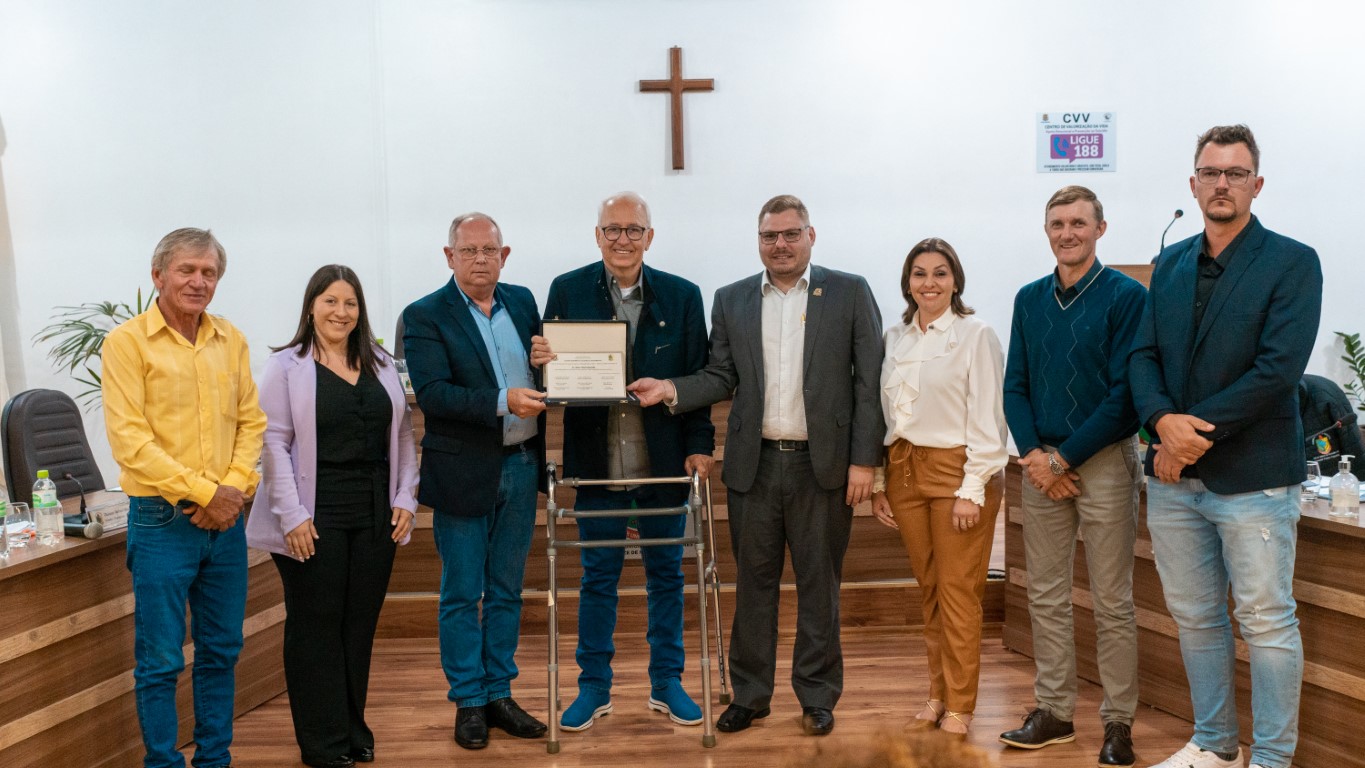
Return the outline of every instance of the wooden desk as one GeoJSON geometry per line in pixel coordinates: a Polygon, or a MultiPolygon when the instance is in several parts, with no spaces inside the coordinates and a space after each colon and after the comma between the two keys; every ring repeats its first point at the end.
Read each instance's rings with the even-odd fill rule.
{"type": "MultiPolygon", "coordinates": [[[[1307,768],[1362,768],[1365,758],[1355,745],[1354,735],[1365,720],[1365,659],[1359,639],[1365,635],[1365,580],[1359,576],[1365,563],[1365,525],[1360,520],[1344,522],[1328,516],[1326,502],[1320,501],[1307,507],[1300,521],[1294,586],[1305,656],[1300,719],[1300,739],[1295,764],[1307,768]]],[[[1144,493],[1135,554],[1134,591],[1139,631],[1139,676],[1141,701],[1191,721],[1193,716],[1175,623],[1167,611],[1147,529],[1144,493]]],[[[1006,589],[1005,647],[1032,656],[1020,495],[1022,473],[1013,460],[1007,470],[1006,589]]],[[[1099,684],[1095,653],[1095,630],[1083,542],[1078,541],[1073,586],[1078,672],[1082,678],[1099,684]]],[[[1236,641],[1238,710],[1242,738],[1249,739],[1252,732],[1248,650],[1239,633],[1236,641]]],[[[1096,713],[1086,711],[1077,717],[1097,717],[1096,713]]]]}
{"type": "MultiPolygon", "coordinates": [[[[8,768],[53,768],[70,766],[133,767],[142,765],[142,748],[133,692],[133,600],[130,576],[125,565],[125,532],[120,529],[93,541],[69,536],[55,548],[33,544],[0,561],[0,764],[8,768]]],[[[251,549],[244,647],[237,670],[236,711],[239,715],[283,692],[282,649],[284,606],[278,577],[268,555],[251,549]]],[[[187,637],[184,649],[187,668],[177,692],[181,743],[189,742],[193,723],[189,673],[194,647],[187,637]]],[[[87,495],[91,504],[122,494],[100,492],[87,495]]],[[[79,499],[63,499],[64,513],[77,513],[79,499]]]]}

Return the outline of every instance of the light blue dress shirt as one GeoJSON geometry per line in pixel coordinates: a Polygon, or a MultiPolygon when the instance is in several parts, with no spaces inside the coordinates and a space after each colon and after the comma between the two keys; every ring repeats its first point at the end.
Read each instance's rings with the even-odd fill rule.
{"type": "Polygon", "coordinates": [[[461,293],[485,343],[500,390],[497,405],[497,414],[503,417],[503,446],[519,444],[535,436],[538,429],[536,419],[518,417],[510,413],[508,406],[508,388],[530,388],[534,386],[527,353],[514,323],[509,314],[494,294],[490,317],[484,314],[482,310],[456,283],[457,290],[461,293]]]}

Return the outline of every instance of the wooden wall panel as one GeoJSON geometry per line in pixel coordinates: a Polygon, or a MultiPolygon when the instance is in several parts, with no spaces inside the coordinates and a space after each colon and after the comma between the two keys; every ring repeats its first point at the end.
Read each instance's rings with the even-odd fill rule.
{"type": "MultiPolygon", "coordinates": [[[[847,626],[921,626],[919,599],[899,535],[875,521],[866,502],[855,510],[848,554],[844,564],[844,619],[847,626]]],[[[378,631],[383,638],[436,636],[436,602],[442,566],[431,535],[432,511],[424,506],[419,512],[411,544],[400,549],[389,586],[389,596],[378,631]]],[[[710,479],[716,544],[714,555],[721,583],[732,590],[734,582],[734,560],[730,545],[726,491],[722,482],[724,443],[730,403],[726,402],[712,408],[712,419],[717,428],[717,462],[710,479]]],[[[526,600],[523,623],[525,632],[545,633],[543,600],[549,583],[545,516],[545,496],[538,498],[540,508],[525,571],[526,600]]],[[[620,621],[623,627],[644,619],[644,570],[639,560],[627,560],[620,582],[622,596],[620,621]]],[[[559,590],[564,606],[575,605],[575,591],[582,573],[577,550],[560,549],[557,565],[559,590]]],[[[554,408],[547,419],[548,454],[552,460],[560,455],[562,443],[562,408],[554,408]]],[[[1003,585],[997,584],[988,589],[986,612],[989,621],[1003,621],[1005,606],[1003,585]]],[[[561,541],[578,538],[573,520],[561,520],[555,528],[561,541]]],[[[572,508],[574,489],[563,486],[557,489],[556,503],[559,508],[572,508]]],[[[684,561],[684,574],[688,584],[694,583],[695,560],[684,561]]],[[[794,586],[794,575],[788,566],[783,576],[784,587],[794,586]]],[[[572,621],[572,610],[562,614],[572,621]]]]}

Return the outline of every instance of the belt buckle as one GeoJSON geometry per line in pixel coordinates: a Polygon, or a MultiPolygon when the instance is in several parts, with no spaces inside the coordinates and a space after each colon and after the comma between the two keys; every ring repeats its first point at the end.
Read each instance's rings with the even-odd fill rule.
{"type": "Polygon", "coordinates": [[[778,450],[781,452],[797,452],[796,441],[788,440],[778,440],[778,450]]]}

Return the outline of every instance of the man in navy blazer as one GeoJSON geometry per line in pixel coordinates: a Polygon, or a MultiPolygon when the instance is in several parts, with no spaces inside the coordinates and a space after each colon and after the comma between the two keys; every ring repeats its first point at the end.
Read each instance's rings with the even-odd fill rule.
{"type": "MultiPolygon", "coordinates": [[[[594,234],[602,259],[557,277],[551,285],[545,311],[545,320],[620,320],[628,322],[628,381],[638,376],[666,378],[695,373],[706,364],[708,343],[701,292],[694,283],[643,264],[654,235],[648,204],[634,192],[623,192],[602,201],[594,234]]],[[[592,479],[678,477],[698,472],[704,479],[711,466],[715,432],[708,407],[675,416],[663,404],[647,408],[625,405],[565,408],[564,475],[592,479]]],[[[583,567],[578,618],[579,695],[560,720],[562,728],[580,732],[611,710],[613,633],[616,622],[617,588],[625,553],[621,548],[581,549],[583,567]]],[[[682,687],[680,677],[684,667],[682,546],[642,546],[641,551],[647,584],[650,694],[648,706],[682,725],[700,725],[702,712],[682,687]]],[[[688,485],[633,485],[628,484],[579,488],[575,505],[578,510],[674,507],[686,503],[688,485]]],[[[641,539],[681,537],[685,533],[685,515],[638,517],[641,539]]],[[[625,539],[627,520],[622,518],[579,519],[578,526],[581,539],[625,539]]],[[[532,363],[546,362],[553,356],[548,344],[538,336],[532,363]]]]}
{"type": "Polygon", "coordinates": [[[1234,638],[1226,606],[1229,585],[1242,635],[1249,649],[1254,715],[1250,768],[1288,768],[1295,752],[1303,655],[1292,590],[1300,482],[1305,478],[1305,458],[1296,390],[1315,342],[1320,317],[1322,276],[1314,249],[1265,229],[1249,210],[1262,187],[1257,144],[1249,128],[1241,125],[1214,127],[1199,138],[1190,185],[1204,216],[1205,232],[1166,248],[1158,258],[1130,361],[1130,380],[1138,415],[1154,437],[1146,458],[1149,530],[1168,608],[1177,623],[1196,721],[1192,741],[1156,768],[1228,768],[1242,765],[1234,693],[1235,665],[1234,638]]]}
{"type": "Polygon", "coordinates": [[[511,697],[511,683],[518,673],[514,658],[519,638],[523,575],[535,519],[537,489],[544,461],[544,394],[537,391],[529,354],[532,336],[541,332],[538,308],[528,288],[497,282],[509,253],[496,223],[484,213],[468,213],[453,220],[444,252],[454,277],[444,287],[410,305],[403,314],[405,353],[418,404],[426,417],[418,501],[434,509],[433,536],[443,563],[439,615],[441,662],[450,687],[448,697],[458,705],[454,738],[460,746],[474,750],[487,745],[489,725],[521,738],[539,738],[547,727],[522,710],[511,697]]]}

